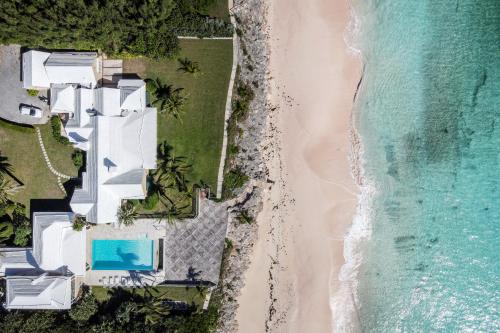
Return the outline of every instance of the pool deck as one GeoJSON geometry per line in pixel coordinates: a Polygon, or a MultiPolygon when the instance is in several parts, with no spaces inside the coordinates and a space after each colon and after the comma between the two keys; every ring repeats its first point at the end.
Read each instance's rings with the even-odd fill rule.
{"type": "MultiPolygon", "coordinates": [[[[100,285],[106,284],[117,285],[121,284],[122,277],[131,278],[131,272],[127,271],[113,270],[91,270],[92,254],[92,240],[99,239],[105,239],[128,240],[149,238],[154,241],[154,256],[153,260],[155,268],[158,263],[158,240],[165,237],[165,228],[154,219],[140,219],[135,221],[134,225],[125,227],[126,226],[117,227],[110,225],[99,225],[91,227],[87,232],[86,251],[87,264],[90,269],[86,271],[85,280],[86,285],[100,285]],[[108,281],[111,276],[111,283],[108,281]]],[[[143,283],[154,284],[164,280],[164,272],[156,271],[144,273],[152,276],[152,278],[143,279],[143,283]]]]}
{"type": "Polygon", "coordinates": [[[128,286],[155,285],[161,283],[174,283],[189,284],[203,281],[217,284],[219,276],[220,266],[226,233],[228,217],[227,204],[214,202],[200,197],[199,206],[199,213],[196,218],[179,221],[170,224],[165,221],[160,222],[156,219],[138,219],[130,226],[97,225],[90,228],[87,232],[86,246],[87,270],[84,278],[85,284],[92,286],[128,286]],[[154,254],[153,261],[155,270],[151,271],[92,270],[92,240],[99,239],[114,239],[123,240],[144,239],[145,237],[154,241],[154,254]],[[158,270],[159,254],[159,239],[164,240],[163,261],[163,269],[158,270]]]}

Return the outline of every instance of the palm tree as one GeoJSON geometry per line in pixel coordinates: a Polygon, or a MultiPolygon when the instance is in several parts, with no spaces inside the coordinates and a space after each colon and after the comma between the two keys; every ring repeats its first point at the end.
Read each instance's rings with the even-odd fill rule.
{"type": "Polygon", "coordinates": [[[13,171],[12,165],[8,162],[8,158],[2,155],[1,150],[0,153],[0,175],[6,176],[7,175],[15,181],[19,186],[20,189],[23,185],[23,184],[18,178],[14,176],[13,171]]]}
{"type": "Polygon", "coordinates": [[[144,315],[145,322],[151,326],[155,326],[159,324],[163,318],[167,316],[170,312],[170,308],[164,303],[164,298],[160,297],[155,298],[149,295],[143,303],[138,304],[137,308],[137,312],[144,315]]]}
{"type": "Polygon", "coordinates": [[[199,67],[199,66],[198,62],[194,62],[186,58],[183,59],[179,58],[178,60],[181,66],[181,67],[178,68],[178,71],[182,71],[185,73],[195,74],[201,71],[199,67]]]}
{"type": "Polygon", "coordinates": [[[1,174],[0,175],[0,205],[3,206],[7,205],[11,202],[10,198],[15,194],[20,187],[16,185],[12,184],[12,182],[7,179],[1,174]]]}
{"type": "Polygon", "coordinates": [[[186,99],[181,93],[184,88],[175,88],[171,85],[163,84],[159,78],[155,80],[147,79],[147,88],[153,96],[152,104],[158,108],[158,112],[161,114],[171,115],[175,118],[180,120],[180,116],[186,99]]]}
{"type": "Polygon", "coordinates": [[[159,220],[160,223],[162,220],[166,220],[167,223],[171,224],[177,219],[179,219],[187,217],[187,214],[183,211],[187,208],[189,208],[189,205],[178,206],[178,203],[173,202],[169,206],[167,210],[161,213],[162,214],[159,220]]]}
{"type": "Polygon", "coordinates": [[[173,148],[165,142],[162,142],[158,147],[157,153],[158,163],[157,168],[154,172],[153,176],[156,183],[172,184],[181,192],[186,192],[188,182],[185,176],[186,173],[190,171],[191,166],[186,163],[184,157],[176,157],[172,154],[173,148]]]}
{"type": "Polygon", "coordinates": [[[12,168],[11,164],[7,162],[8,158],[4,156],[3,157],[0,150],[0,174],[5,175],[10,175],[12,172],[12,168]]]}
{"type": "Polygon", "coordinates": [[[0,244],[1,244],[6,241],[9,240],[14,232],[14,227],[12,223],[8,221],[6,221],[0,223],[0,244]]]}
{"type": "Polygon", "coordinates": [[[137,217],[137,213],[135,209],[134,205],[127,201],[121,205],[118,210],[117,215],[118,220],[119,224],[124,224],[122,225],[128,226],[132,225],[137,217]]]}

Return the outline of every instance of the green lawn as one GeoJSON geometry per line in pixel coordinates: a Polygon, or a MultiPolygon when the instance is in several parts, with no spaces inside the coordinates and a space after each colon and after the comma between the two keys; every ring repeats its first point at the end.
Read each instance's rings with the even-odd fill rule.
{"type": "MultiPolygon", "coordinates": [[[[204,289],[202,292],[198,291],[195,287],[191,287],[187,288],[183,286],[157,286],[151,289],[154,296],[164,296],[171,300],[179,301],[183,301],[189,304],[193,303],[199,307],[203,305],[205,298],[206,292],[204,289]]],[[[92,287],[92,292],[96,298],[99,302],[103,302],[109,300],[111,295],[107,292],[111,289],[95,286],[92,287]]],[[[137,295],[144,296],[145,290],[144,288],[122,288],[128,291],[136,293],[137,295]]]]}
{"type": "Polygon", "coordinates": [[[207,10],[205,14],[211,16],[220,18],[228,22],[230,22],[228,6],[228,1],[226,0],[216,0],[212,6],[207,10]]]}
{"type": "Polygon", "coordinates": [[[188,176],[191,183],[199,183],[201,179],[215,191],[223,137],[224,117],[226,99],[232,64],[232,40],[180,40],[181,48],[180,58],[186,57],[191,60],[199,63],[201,72],[195,76],[178,71],[179,65],[177,59],[154,60],[146,58],[124,59],[124,73],[137,73],[143,78],[160,78],[165,83],[184,88],[184,92],[188,99],[185,105],[181,123],[174,118],[158,115],[158,142],[166,141],[173,147],[175,156],[184,156],[192,166],[192,170],[188,176]]]}
{"type": "MultiPolygon", "coordinates": [[[[8,161],[12,166],[14,176],[24,183],[24,187],[15,194],[12,200],[26,205],[28,215],[29,213],[30,203],[30,199],[59,199],[64,198],[64,195],[57,185],[57,178],[51,173],[46,165],[40,148],[38,142],[35,130],[32,128],[20,127],[0,120],[0,149],[2,156],[8,157],[8,161]]],[[[77,176],[77,171],[72,162],[71,157],[73,150],[72,146],[66,146],[59,143],[54,140],[51,134],[51,129],[49,124],[40,127],[45,145],[53,166],[59,171],[72,176],[77,176]]]]}

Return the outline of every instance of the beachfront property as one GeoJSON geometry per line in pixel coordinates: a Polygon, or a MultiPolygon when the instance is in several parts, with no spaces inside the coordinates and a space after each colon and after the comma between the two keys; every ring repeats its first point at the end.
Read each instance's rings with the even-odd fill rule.
{"type": "Polygon", "coordinates": [[[3,249],[0,258],[0,275],[6,279],[6,297],[4,305],[5,309],[68,309],[77,298],[81,285],[112,287],[116,286],[137,287],[170,283],[202,283],[208,285],[217,284],[226,228],[227,211],[224,206],[215,206],[200,193],[198,212],[194,218],[180,224],[168,225],[153,219],[139,219],[131,226],[123,227],[118,224],[117,213],[125,199],[145,199],[147,192],[146,178],[149,170],[156,168],[157,129],[157,109],[147,106],[144,80],[119,77],[111,82],[102,79],[102,58],[95,52],[46,52],[31,50],[22,55],[23,87],[29,89],[48,89],[50,98],[50,114],[61,118],[64,126],[61,131],[75,147],[86,152],[85,170],[81,176],[81,187],[74,190],[70,202],[71,212],[33,212],[33,247],[3,249]],[[73,222],[76,216],[83,216],[92,227],[78,231],[73,230],[73,222]]]}

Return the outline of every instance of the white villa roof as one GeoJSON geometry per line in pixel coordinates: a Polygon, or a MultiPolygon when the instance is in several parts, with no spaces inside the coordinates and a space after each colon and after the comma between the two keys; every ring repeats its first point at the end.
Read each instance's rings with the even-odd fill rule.
{"type": "Polygon", "coordinates": [[[44,63],[50,55],[50,53],[33,50],[23,53],[22,59],[23,63],[23,87],[27,89],[32,88],[50,88],[50,82],[45,69],[44,63]]]}
{"type": "MultiPolygon", "coordinates": [[[[80,141],[88,140],[87,163],[86,171],[82,176],[82,189],[75,190],[71,202],[72,211],[86,216],[88,221],[96,223],[112,223],[117,222],[116,215],[123,199],[144,199],[146,194],[145,181],[146,170],[156,168],[157,116],[156,108],[146,108],[122,113],[119,105],[120,89],[106,88],[100,88],[96,90],[96,107],[99,112],[96,117],[90,117],[93,130],[90,135],[80,135],[79,131],[84,128],[65,128],[69,136],[82,136],[80,141]],[[111,103],[108,98],[112,99],[111,103]]],[[[136,90],[142,93],[145,101],[145,90],[144,85],[136,90]]],[[[75,144],[79,144],[79,140],[73,140],[75,144]]]]}
{"type": "Polygon", "coordinates": [[[51,90],[51,112],[56,113],[73,113],[76,111],[75,88],[74,86],[69,84],[70,85],[52,85],[51,90]]]}
{"type": "Polygon", "coordinates": [[[114,88],[105,87],[97,89],[96,94],[96,98],[97,102],[96,103],[97,109],[102,115],[107,116],[121,116],[120,101],[120,89],[114,88]]]}
{"type": "Polygon", "coordinates": [[[72,225],[73,213],[54,213],[34,213],[33,218],[33,254],[40,268],[47,271],[52,271],[61,269],[65,266],[76,275],[81,276],[85,274],[86,240],[85,242],[86,233],[85,229],[78,231],[73,230],[72,225]]]}
{"type": "Polygon", "coordinates": [[[5,308],[10,309],[70,309],[72,300],[71,277],[63,276],[49,276],[45,273],[38,277],[16,276],[10,276],[6,277],[6,299],[5,308]]]}
{"type": "Polygon", "coordinates": [[[79,84],[87,86],[96,86],[97,82],[94,68],[97,67],[97,54],[93,52],[63,52],[61,53],[55,52],[50,54],[45,63],[45,69],[50,83],[70,83],[79,84]]]}
{"type": "Polygon", "coordinates": [[[144,110],[146,106],[145,82],[143,80],[121,79],[118,83],[118,87],[120,90],[120,106],[122,110],[134,111],[135,110],[144,110]]]}

